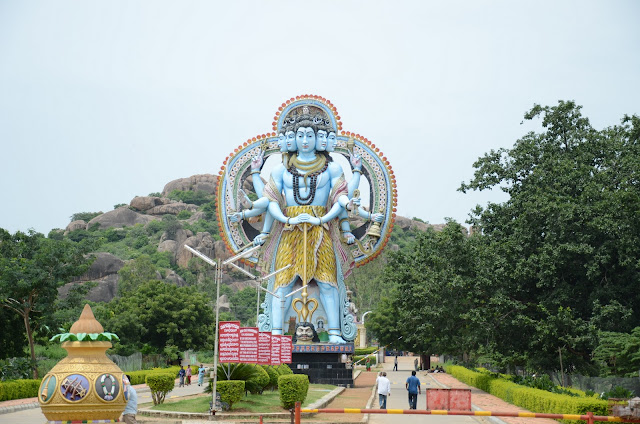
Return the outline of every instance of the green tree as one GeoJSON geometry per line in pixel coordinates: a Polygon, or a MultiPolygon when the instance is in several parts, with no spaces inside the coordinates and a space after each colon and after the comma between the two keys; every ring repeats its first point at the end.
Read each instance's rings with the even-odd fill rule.
{"type": "Polygon", "coordinates": [[[123,266],[118,272],[120,278],[118,284],[118,293],[122,295],[128,292],[134,291],[143,284],[149,281],[158,279],[157,269],[150,257],[147,255],[140,255],[123,266]]]}
{"type": "Polygon", "coordinates": [[[597,131],[581,113],[581,107],[570,101],[561,101],[555,106],[535,106],[525,116],[526,121],[541,117],[542,131],[529,133],[516,142],[513,148],[492,151],[476,161],[474,178],[460,187],[461,191],[498,188],[510,195],[507,201],[476,208],[470,222],[482,234],[492,259],[489,263],[493,285],[493,298],[501,297],[503,302],[495,302],[497,314],[509,318],[493,322],[495,331],[504,336],[494,338],[496,351],[507,357],[526,357],[528,362],[551,367],[551,356],[563,350],[564,368],[583,369],[590,366],[590,356],[595,344],[595,333],[603,323],[603,315],[615,310],[626,319],[617,322],[619,332],[628,332],[640,319],[640,226],[637,216],[640,206],[640,117],[625,117],[620,125],[597,131]]]}
{"type": "MultiPolygon", "coordinates": [[[[16,313],[22,318],[26,333],[33,364],[35,365],[34,329],[44,316],[52,312],[58,288],[86,271],[91,261],[82,256],[91,246],[82,244],[77,244],[67,240],[46,239],[42,234],[32,231],[28,233],[18,232],[12,235],[4,229],[0,229],[0,306],[16,313]]],[[[33,375],[37,379],[37,370],[34,365],[33,375]]]]}
{"type": "Polygon", "coordinates": [[[207,305],[203,294],[188,287],[180,287],[159,281],[146,281],[125,296],[114,299],[95,313],[106,328],[119,335],[122,345],[140,347],[144,344],[154,347],[159,353],[168,345],[177,346],[179,350],[205,348],[212,345],[214,321],[212,309],[207,305]]]}

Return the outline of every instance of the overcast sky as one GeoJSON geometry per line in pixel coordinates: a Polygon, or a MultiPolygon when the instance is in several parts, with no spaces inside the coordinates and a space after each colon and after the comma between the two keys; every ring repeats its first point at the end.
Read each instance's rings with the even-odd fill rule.
{"type": "Polygon", "coordinates": [[[246,139],[270,131],[273,114],[284,100],[304,93],[328,97],[337,108],[345,130],[360,133],[380,147],[393,166],[398,184],[398,214],[440,224],[448,216],[462,223],[476,204],[504,200],[502,193],[460,193],[455,190],[473,176],[473,162],[491,149],[509,147],[529,130],[540,130],[539,122],[521,124],[523,114],[535,104],[554,105],[559,99],[576,101],[597,129],[619,123],[624,114],[640,114],[640,1],[624,1],[350,1],[37,1],[0,0],[0,226],[10,231],[33,229],[46,234],[53,228],[64,228],[74,212],[110,211],[115,204],[127,203],[135,196],[158,192],[171,180],[204,173],[217,174],[226,155],[246,139]]]}

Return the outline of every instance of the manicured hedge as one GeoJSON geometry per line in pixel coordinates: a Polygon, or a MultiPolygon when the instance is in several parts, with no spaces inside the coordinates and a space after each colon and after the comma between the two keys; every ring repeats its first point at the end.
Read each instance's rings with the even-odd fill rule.
{"type": "Polygon", "coordinates": [[[374,352],[380,349],[378,348],[380,347],[368,347],[364,348],[356,348],[354,352],[355,355],[359,356],[363,356],[374,352]]]}
{"type": "Polygon", "coordinates": [[[273,366],[267,366],[265,365],[261,367],[268,373],[269,377],[269,382],[267,386],[265,386],[273,389],[276,389],[278,386],[278,379],[280,375],[276,368],[273,366]]]}
{"type": "Polygon", "coordinates": [[[284,364],[280,364],[282,365],[277,366],[277,370],[280,376],[281,375],[289,375],[293,374],[293,372],[288,365],[284,364]]]}
{"type": "Polygon", "coordinates": [[[225,380],[223,381],[217,381],[216,389],[220,394],[221,402],[225,402],[228,403],[231,409],[232,404],[237,402],[242,399],[245,391],[245,381],[241,380],[225,380]]]}
{"type": "Polygon", "coordinates": [[[255,388],[250,390],[252,394],[262,393],[263,389],[269,385],[270,379],[269,375],[262,366],[256,365],[258,376],[253,379],[256,383],[255,388]]]}
{"type": "MultiPolygon", "coordinates": [[[[145,370],[135,371],[124,373],[130,375],[132,385],[143,384],[146,382],[146,378],[148,375],[163,374],[173,374],[176,379],[180,368],[179,366],[171,366],[173,367],[161,368],[154,368],[150,370],[145,370]]],[[[198,367],[195,366],[191,366],[192,371],[192,375],[197,376],[198,372],[198,367]]]]}
{"type": "Polygon", "coordinates": [[[447,372],[457,379],[467,384],[478,388],[502,399],[507,402],[537,413],[574,414],[584,415],[588,412],[592,412],[596,415],[607,415],[607,401],[588,397],[575,397],[567,395],[551,393],[546,391],[519,385],[501,378],[495,377],[489,374],[472,371],[462,366],[447,366],[447,372]]]}
{"type": "Polygon", "coordinates": [[[294,407],[296,402],[304,402],[308,393],[309,383],[308,376],[300,374],[293,374],[289,375],[283,375],[278,378],[278,382],[281,404],[286,410],[294,407]]]}
{"type": "Polygon", "coordinates": [[[27,379],[19,380],[0,382],[0,401],[37,397],[40,384],[41,384],[41,380],[27,379]]]}
{"type": "Polygon", "coordinates": [[[159,373],[155,374],[150,374],[146,376],[146,383],[149,387],[153,398],[154,405],[162,404],[164,402],[166,394],[173,390],[175,383],[175,375],[172,373],[159,373]]]}

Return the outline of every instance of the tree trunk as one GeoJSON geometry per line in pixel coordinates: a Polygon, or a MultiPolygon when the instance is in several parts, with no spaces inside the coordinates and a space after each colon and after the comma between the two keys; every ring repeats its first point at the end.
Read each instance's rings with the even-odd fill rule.
{"type": "Polygon", "coordinates": [[[32,364],[32,371],[34,379],[38,379],[38,375],[34,343],[32,330],[30,325],[29,312],[28,310],[24,310],[22,314],[24,321],[27,333],[31,356],[32,364]]]}

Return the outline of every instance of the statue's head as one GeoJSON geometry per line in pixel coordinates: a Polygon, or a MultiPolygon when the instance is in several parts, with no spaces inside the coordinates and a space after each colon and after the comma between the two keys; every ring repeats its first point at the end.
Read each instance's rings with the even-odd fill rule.
{"type": "Polygon", "coordinates": [[[312,323],[308,322],[301,322],[296,325],[296,331],[294,336],[293,341],[297,343],[302,343],[319,342],[319,339],[312,323]]]}
{"type": "Polygon", "coordinates": [[[285,152],[287,151],[286,138],[284,133],[280,131],[278,139],[278,144],[280,148],[280,152],[285,152]]]}
{"type": "Polygon", "coordinates": [[[307,153],[315,151],[316,145],[316,136],[314,128],[310,126],[301,126],[297,128],[296,135],[296,143],[297,151],[300,152],[307,153]]]}
{"type": "Polygon", "coordinates": [[[337,144],[337,140],[336,135],[334,131],[330,131],[327,136],[327,144],[326,151],[331,152],[335,151],[335,148],[337,144]]]}
{"type": "Polygon", "coordinates": [[[287,127],[285,133],[285,141],[286,149],[285,151],[293,152],[297,150],[296,141],[296,134],[293,127],[291,126],[292,127],[287,127]]]}
{"type": "Polygon", "coordinates": [[[327,150],[327,131],[323,129],[319,129],[317,132],[316,149],[318,151],[323,151],[327,150]]]}

